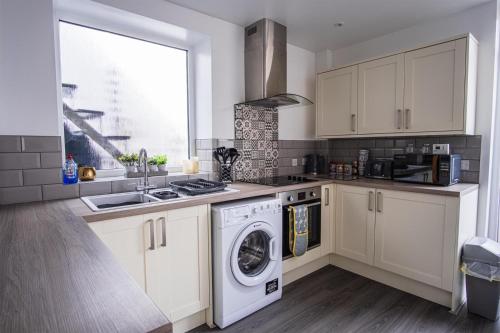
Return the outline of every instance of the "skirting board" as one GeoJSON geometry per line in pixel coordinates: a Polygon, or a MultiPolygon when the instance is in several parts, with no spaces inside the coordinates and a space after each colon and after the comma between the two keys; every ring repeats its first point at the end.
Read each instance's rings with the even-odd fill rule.
{"type": "Polygon", "coordinates": [[[403,291],[442,305],[451,308],[451,312],[455,312],[457,309],[452,309],[452,295],[450,292],[413,280],[407,278],[378,268],[337,255],[334,254],[330,256],[330,263],[335,266],[352,272],[370,279],[403,291]]]}
{"type": "Polygon", "coordinates": [[[312,273],[317,270],[321,268],[330,264],[330,257],[331,256],[327,255],[320,258],[303,265],[284,274],[283,275],[283,287],[290,283],[312,273]]]}
{"type": "Polygon", "coordinates": [[[181,333],[189,331],[193,329],[206,323],[206,314],[205,310],[203,310],[185,318],[173,323],[173,333],[181,333]]]}

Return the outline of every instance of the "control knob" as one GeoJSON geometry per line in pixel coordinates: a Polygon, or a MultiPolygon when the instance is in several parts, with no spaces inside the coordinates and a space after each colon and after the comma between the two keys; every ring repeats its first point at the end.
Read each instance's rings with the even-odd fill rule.
{"type": "Polygon", "coordinates": [[[290,202],[293,202],[294,200],[294,198],[291,194],[288,198],[289,203],[290,202]]]}
{"type": "Polygon", "coordinates": [[[311,197],[316,197],[317,194],[313,191],[311,191],[310,194],[311,197]]]}

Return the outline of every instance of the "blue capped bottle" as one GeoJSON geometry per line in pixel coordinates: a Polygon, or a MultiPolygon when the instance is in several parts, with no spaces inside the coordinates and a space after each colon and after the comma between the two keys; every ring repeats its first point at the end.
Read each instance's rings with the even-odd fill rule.
{"type": "Polygon", "coordinates": [[[63,172],[63,183],[66,184],[74,184],[78,182],[78,170],[77,165],[73,159],[72,153],[68,153],[67,156],[65,164],[64,164],[62,172],[63,172]]]}

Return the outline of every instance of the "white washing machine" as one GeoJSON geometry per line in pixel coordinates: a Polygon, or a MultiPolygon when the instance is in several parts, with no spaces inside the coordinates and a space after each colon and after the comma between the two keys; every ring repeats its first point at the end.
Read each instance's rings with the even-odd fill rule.
{"type": "Polygon", "coordinates": [[[231,202],[212,206],[213,258],[214,294],[214,321],[217,326],[223,328],[281,298],[282,290],[282,208],[281,200],[268,197],[231,202]]]}

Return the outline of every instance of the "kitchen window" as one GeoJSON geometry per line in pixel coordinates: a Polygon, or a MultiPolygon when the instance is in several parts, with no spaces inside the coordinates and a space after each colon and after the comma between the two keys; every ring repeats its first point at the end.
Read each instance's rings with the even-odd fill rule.
{"type": "Polygon", "coordinates": [[[188,52],[185,50],[71,23],[59,21],[60,59],[65,147],[66,153],[72,153],[77,163],[93,166],[99,170],[120,169],[124,167],[116,160],[122,153],[138,153],[142,147],[146,148],[149,155],[167,154],[169,166],[176,166],[189,157],[188,68],[188,52]]]}

